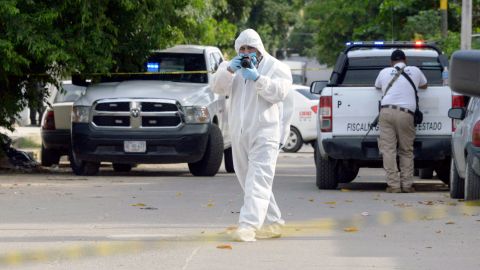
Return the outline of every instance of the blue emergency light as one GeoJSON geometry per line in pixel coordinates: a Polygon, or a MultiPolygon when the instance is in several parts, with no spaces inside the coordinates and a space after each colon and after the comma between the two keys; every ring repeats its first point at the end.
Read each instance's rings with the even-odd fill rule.
{"type": "Polygon", "coordinates": [[[160,66],[158,62],[151,62],[147,63],[147,72],[159,72],[160,66]]]}

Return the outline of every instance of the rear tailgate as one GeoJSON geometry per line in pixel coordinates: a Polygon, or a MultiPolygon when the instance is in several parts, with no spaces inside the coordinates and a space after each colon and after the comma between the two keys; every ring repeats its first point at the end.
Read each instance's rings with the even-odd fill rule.
{"type": "MultiPolygon", "coordinates": [[[[331,87],[332,99],[332,112],[333,116],[332,125],[332,136],[361,136],[367,133],[370,124],[378,114],[378,102],[381,98],[381,91],[371,87],[331,87]]],[[[452,121],[447,117],[448,110],[452,104],[451,89],[447,86],[432,86],[425,90],[421,89],[418,92],[420,101],[419,106],[424,115],[422,124],[417,126],[417,135],[451,135],[452,129],[452,121]]],[[[372,130],[370,134],[378,134],[378,128],[372,130]]]]}

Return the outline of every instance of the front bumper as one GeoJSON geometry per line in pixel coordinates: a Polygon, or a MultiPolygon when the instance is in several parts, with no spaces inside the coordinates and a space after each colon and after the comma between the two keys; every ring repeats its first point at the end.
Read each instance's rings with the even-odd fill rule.
{"type": "Polygon", "coordinates": [[[200,124],[184,125],[178,128],[162,130],[124,130],[106,129],[98,130],[86,123],[72,123],[72,147],[78,159],[86,161],[98,162],[102,161],[120,163],[189,163],[198,161],[203,157],[207,144],[210,126],[212,124],[200,124]],[[147,149],[145,153],[126,153],[124,150],[124,140],[137,141],[145,141],[147,149]]]}
{"type": "MultiPolygon", "coordinates": [[[[335,159],[346,159],[372,161],[378,161],[382,160],[378,147],[377,138],[364,138],[360,137],[339,138],[337,137],[322,140],[323,149],[328,156],[335,159]]],[[[451,155],[451,136],[417,136],[414,142],[414,159],[420,161],[428,161],[443,160],[451,155]]]]}

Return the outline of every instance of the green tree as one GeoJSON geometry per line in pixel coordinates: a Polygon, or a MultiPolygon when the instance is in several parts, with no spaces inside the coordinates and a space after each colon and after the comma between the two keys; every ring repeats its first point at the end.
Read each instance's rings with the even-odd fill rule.
{"type": "MultiPolygon", "coordinates": [[[[409,0],[400,1],[392,0],[353,1],[343,0],[324,0],[322,1],[309,1],[305,7],[305,21],[316,26],[310,28],[316,29],[314,48],[318,61],[333,65],[338,54],[344,47],[345,42],[357,40],[411,40],[422,37],[430,41],[436,41],[450,51],[455,47],[457,34],[453,33],[451,37],[443,41],[440,37],[440,32],[439,0],[427,0],[423,1],[409,0]]],[[[459,14],[461,10],[455,1],[451,1],[449,8],[449,29],[453,32],[459,31],[459,14]]]]}
{"type": "Polygon", "coordinates": [[[237,27],[227,21],[210,19],[216,11],[215,1],[189,0],[62,0],[39,1],[21,0],[0,1],[0,126],[12,129],[15,116],[30,102],[37,101],[46,93],[36,85],[54,81],[73,73],[83,74],[134,71],[138,71],[149,53],[153,49],[160,49],[179,43],[195,43],[226,46],[234,37],[237,27]]]}

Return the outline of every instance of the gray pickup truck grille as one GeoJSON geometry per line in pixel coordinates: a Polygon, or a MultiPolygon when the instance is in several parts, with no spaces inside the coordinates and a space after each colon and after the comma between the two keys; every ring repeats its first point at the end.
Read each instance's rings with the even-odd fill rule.
{"type": "Polygon", "coordinates": [[[182,116],[181,105],[177,102],[173,100],[159,99],[105,99],[95,102],[93,106],[91,122],[95,128],[141,129],[164,128],[176,128],[182,124],[182,116]]]}

